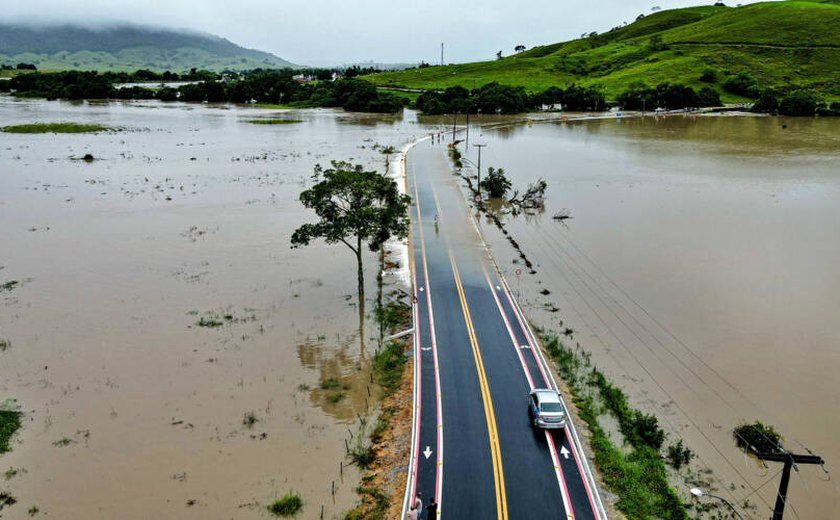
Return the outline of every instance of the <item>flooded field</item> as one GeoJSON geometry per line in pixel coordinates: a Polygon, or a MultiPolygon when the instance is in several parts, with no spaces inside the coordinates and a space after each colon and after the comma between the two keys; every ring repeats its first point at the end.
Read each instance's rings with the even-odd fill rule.
{"type": "MultiPolygon", "coordinates": [[[[326,518],[338,518],[354,504],[358,473],[346,465],[340,475],[346,439],[358,434],[359,420],[374,409],[376,390],[368,397],[372,332],[359,337],[354,255],[342,246],[315,245],[290,250],[290,232],[312,217],[296,200],[317,163],[351,159],[384,172],[387,158],[378,148],[402,145],[425,133],[409,113],[405,118],[353,115],[327,110],[271,111],[225,106],[148,103],[62,103],[0,97],[1,125],[63,121],[103,123],[117,131],[92,135],[0,135],[0,283],[20,282],[0,295],[0,336],[11,344],[0,356],[0,399],[16,398],[26,413],[24,426],[0,470],[14,469],[2,484],[19,502],[2,513],[7,518],[27,518],[31,506],[53,518],[263,518],[266,504],[292,490],[302,495],[305,518],[318,518],[323,505],[326,518]],[[255,118],[288,118],[299,122],[273,125],[249,124],[255,118]]],[[[367,280],[370,293],[375,294],[376,256],[369,255],[367,280]]],[[[405,282],[394,275],[385,282],[395,286],[405,282]]]]}
{"type": "MultiPolygon", "coordinates": [[[[63,121],[103,123],[118,130],[94,135],[0,135],[0,283],[19,282],[0,292],[0,337],[11,345],[0,353],[0,399],[17,398],[26,414],[26,423],[0,470],[16,469],[4,484],[20,501],[4,517],[27,518],[31,505],[54,518],[262,518],[266,503],[294,489],[305,501],[303,518],[337,518],[354,504],[358,473],[347,467],[339,474],[347,440],[373,406],[368,395],[372,331],[359,336],[352,254],[340,245],[289,249],[290,232],[311,217],[296,200],[316,164],[348,158],[384,172],[387,159],[380,147],[396,147],[451,124],[451,119],[354,115],[327,110],[271,111],[225,106],[148,103],[71,103],[0,99],[2,125],[63,121]],[[290,124],[250,125],[256,118],[289,118],[290,124]]],[[[680,434],[696,453],[695,476],[757,518],[768,517],[781,466],[759,467],[736,448],[730,432],[737,423],[757,419],[777,426],[791,451],[812,450],[825,458],[830,472],[840,460],[840,407],[835,398],[840,359],[840,335],[833,323],[840,314],[840,121],[741,117],[678,117],[664,119],[545,122],[472,132],[465,156],[475,162],[474,143],[483,142],[482,167],[503,167],[518,188],[543,176],[550,184],[545,212],[503,219],[535,273],[489,221],[480,223],[500,266],[536,323],[570,331],[568,342],[578,344],[647,411],[656,411],[669,433],[680,434]],[[566,208],[574,218],[560,222],[551,217],[566,208]]],[[[789,507],[793,518],[831,518],[840,515],[840,498],[834,474],[806,465],[791,480],[789,507]]],[[[375,256],[368,257],[368,290],[374,293],[375,256]]],[[[385,282],[396,286],[405,282],[394,274],[385,282]]]]}
{"type": "MultiPolygon", "coordinates": [[[[675,116],[677,117],[525,124],[473,135],[484,144],[481,167],[502,167],[520,188],[542,176],[550,184],[545,212],[502,219],[533,267],[533,275],[507,240],[488,220],[481,225],[514,292],[520,293],[530,315],[539,324],[570,333],[566,343],[579,344],[645,411],[656,411],[667,431],[681,435],[698,455],[693,467],[714,472],[694,475],[706,486],[736,503],[750,518],[770,517],[782,465],[759,466],[736,448],[731,431],[739,423],[758,419],[778,427],[790,451],[803,454],[810,450],[826,459],[828,473],[818,466],[802,466],[792,475],[786,518],[839,518],[838,467],[840,463],[840,405],[836,399],[840,361],[840,215],[840,119],[675,116]],[[560,222],[552,217],[566,209],[573,219],[560,222]]],[[[468,157],[477,160],[472,145],[468,157]]]]}

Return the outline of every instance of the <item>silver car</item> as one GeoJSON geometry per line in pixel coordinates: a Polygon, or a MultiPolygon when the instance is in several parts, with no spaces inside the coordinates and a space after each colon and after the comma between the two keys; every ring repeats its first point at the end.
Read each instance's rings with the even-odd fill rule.
{"type": "Polygon", "coordinates": [[[534,389],[529,396],[529,415],[534,427],[549,429],[556,429],[565,428],[566,424],[566,414],[558,392],[552,389],[534,389]]]}

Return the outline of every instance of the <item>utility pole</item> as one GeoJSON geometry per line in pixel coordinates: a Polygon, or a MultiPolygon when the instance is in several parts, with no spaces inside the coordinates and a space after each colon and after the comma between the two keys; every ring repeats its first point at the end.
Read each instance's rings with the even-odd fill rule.
{"type": "Polygon", "coordinates": [[[457,112],[453,112],[453,119],[452,140],[452,144],[454,147],[455,143],[456,129],[457,116],[457,112]]]}
{"type": "Polygon", "coordinates": [[[441,42],[441,54],[440,65],[443,66],[444,64],[444,42],[441,42]]]}
{"type": "Polygon", "coordinates": [[[756,457],[761,460],[777,462],[783,462],[784,466],[773,514],[772,520],[783,520],[784,507],[786,500],[791,468],[798,469],[794,464],[812,464],[823,465],[824,461],[821,457],[813,455],[804,455],[792,454],[787,452],[777,453],[773,453],[755,452],[756,457]]]}
{"type": "Polygon", "coordinates": [[[470,130],[469,124],[470,108],[467,108],[466,117],[466,130],[465,145],[468,150],[469,142],[469,128],[470,130]]]}
{"type": "Polygon", "coordinates": [[[472,145],[478,149],[477,178],[477,188],[479,200],[480,202],[481,200],[480,176],[481,172],[481,152],[482,148],[488,146],[485,144],[477,144],[472,145]]]}

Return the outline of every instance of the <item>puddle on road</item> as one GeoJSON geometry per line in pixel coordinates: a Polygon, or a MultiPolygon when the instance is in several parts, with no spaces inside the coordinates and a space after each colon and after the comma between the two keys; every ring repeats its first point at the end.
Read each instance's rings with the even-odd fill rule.
{"type": "MultiPolygon", "coordinates": [[[[40,121],[95,121],[121,130],[97,135],[0,135],[0,280],[28,280],[12,292],[0,294],[0,337],[10,339],[12,346],[0,354],[0,396],[16,397],[26,410],[26,422],[3,466],[25,469],[4,485],[19,499],[9,518],[23,518],[30,505],[58,518],[262,518],[266,504],[293,489],[304,498],[304,517],[315,518],[324,504],[327,518],[337,518],[354,504],[358,473],[352,468],[338,469],[345,453],[344,439],[358,428],[358,416],[374,408],[375,391],[368,395],[370,347],[362,351],[358,329],[353,255],[343,247],[318,244],[294,251],[288,246],[291,231],[313,217],[297,202],[297,194],[308,185],[314,164],[351,159],[384,172],[386,158],[373,145],[397,147],[427,133],[409,112],[404,118],[348,114],[327,110],[283,112],[305,122],[293,125],[251,125],[244,121],[273,113],[240,107],[151,103],[64,103],[0,98],[5,124],[40,121]],[[70,159],[89,153],[97,159],[90,163],[70,159]]],[[[374,295],[376,257],[369,255],[367,283],[374,295]]]]}

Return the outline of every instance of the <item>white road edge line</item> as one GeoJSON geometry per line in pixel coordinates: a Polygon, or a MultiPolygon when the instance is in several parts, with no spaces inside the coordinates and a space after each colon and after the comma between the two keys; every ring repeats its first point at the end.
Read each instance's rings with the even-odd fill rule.
{"type": "MultiPolygon", "coordinates": [[[[495,291],[488,272],[486,266],[482,264],[482,269],[489,288],[502,318],[511,340],[513,347],[517,354],[531,390],[535,388],[534,381],[525,361],[523,354],[512,328],[506,313],[495,291]]],[[[556,477],[560,491],[565,511],[568,519],[574,518],[574,511],[570,501],[568,489],[560,466],[560,462],[552,436],[550,432],[546,430],[544,433],[550,453],[556,477]]]]}

